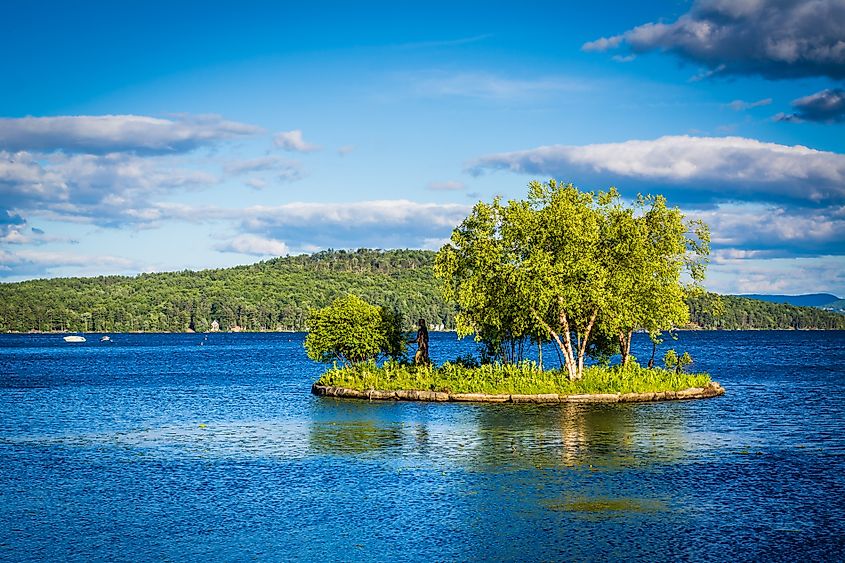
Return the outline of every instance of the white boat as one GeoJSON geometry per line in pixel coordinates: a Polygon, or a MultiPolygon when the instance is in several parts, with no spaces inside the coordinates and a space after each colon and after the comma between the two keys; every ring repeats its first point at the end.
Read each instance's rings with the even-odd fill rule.
{"type": "Polygon", "coordinates": [[[86,341],[85,337],[77,335],[70,335],[63,337],[63,338],[65,342],[73,343],[77,343],[86,342],[86,341]]]}
{"type": "Polygon", "coordinates": [[[111,338],[107,335],[105,335],[101,337],[100,342],[110,342],[111,340],[111,338]]]}

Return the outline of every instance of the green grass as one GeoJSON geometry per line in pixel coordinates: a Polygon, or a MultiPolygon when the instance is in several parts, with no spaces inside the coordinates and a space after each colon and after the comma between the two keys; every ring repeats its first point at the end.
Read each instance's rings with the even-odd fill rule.
{"type": "Polygon", "coordinates": [[[447,363],[440,367],[420,367],[388,362],[380,367],[373,363],[364,363],[346,367],[332,367],[317,381],[319,385],[341,387],[358,390],[429,390],[456,393],[519,394],[585,394],[676,391],[689,388],[706,386],[711,380],[707,373],[689,374],[660,369],[646,369],[634,364],[625,368],[592,366],[585,368],[584,378],[577,381],[569,381],[565,373],[559,370],[541,371],[532,361],[516,365],[488,364],[477,367],[467,367],[457,364],[447,363]]]}

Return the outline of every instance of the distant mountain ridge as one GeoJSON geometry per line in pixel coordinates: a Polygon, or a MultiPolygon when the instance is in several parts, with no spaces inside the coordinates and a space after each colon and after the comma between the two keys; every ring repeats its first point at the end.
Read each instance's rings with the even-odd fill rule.
{"type": "Polygon", "coordinates": [[[822,307],[841,308],[843,303],[839,303],[837,307],[836,303],[843,300],[835,295],[826,293],[817,293],[813,294],[789,295],[742,294],[735,296],[739,297],[775,303],[784,303],[796,306],[815,307],[822,307]]]}

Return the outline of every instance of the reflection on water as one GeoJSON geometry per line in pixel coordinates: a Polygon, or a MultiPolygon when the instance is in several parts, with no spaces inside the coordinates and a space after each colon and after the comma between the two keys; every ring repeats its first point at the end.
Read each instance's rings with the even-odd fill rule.
{"type": "MultiPolygon", "coordinates": [[[[125,335],[111,347],[65,347],[46,336],[0,336],[0,560],[168,559],[173,560],[455,560],[764,559],[838,560],[845,553],[843,515],[845,492],[845,438],[841,432],[845,394],[845,335],[841,333],[762,333],[683,333],[680,343],[729,390],[727,396],[704,401],[633,405],[499,405],[386,403],[314,398],[308,391],[320,368],[305,360],[299,335],[212,335],[201,349],[186,335],[125,335]]],[[[445,357],[460,355],[470,345],[432,334],[432,351],[445,357]]],[[[650,352],[646,338],[634,344],[650,352]]]]}

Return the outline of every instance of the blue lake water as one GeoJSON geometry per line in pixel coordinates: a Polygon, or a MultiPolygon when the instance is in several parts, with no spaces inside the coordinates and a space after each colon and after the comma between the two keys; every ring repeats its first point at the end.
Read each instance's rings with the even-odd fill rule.
{"type": "MultiPolygon", "coordinates": [[[[713,560],[843,560],[845,552],[845,332],[683,332],[673,346],[694,355],[697,370],[709,371],[727,390],[726,396],[710,400],[632,405],[536,406],[357,402],[313,397],[309,388],[323,369],[306,359],[300,334],[211,334],[202,346],[203,335],[113,335],[114,342],[67,344],[58,335],[0,335],[0,561],[405,560],[713,560]]],[[[474,350],[472,341],[457,342],[453,334],[432,334],[432,359],[440,361],[474,350]]],[[[633,354],[646,360],[652,350],[645,336],[637,335],[633,354]]]]}

